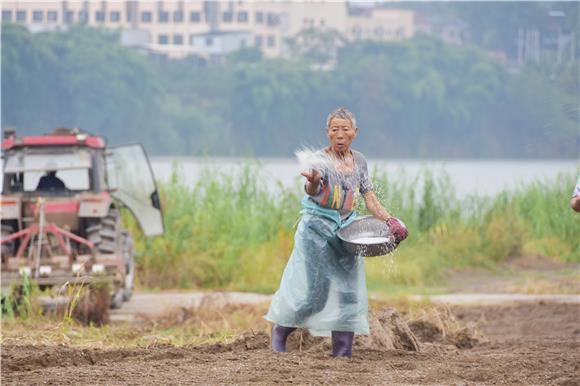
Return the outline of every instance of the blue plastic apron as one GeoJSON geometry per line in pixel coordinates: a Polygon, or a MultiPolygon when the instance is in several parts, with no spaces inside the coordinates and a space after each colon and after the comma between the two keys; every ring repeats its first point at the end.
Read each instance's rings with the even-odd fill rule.
{"type": "Polygon", "coordinates": [[[338,230],[353,221],[356,216],[355,211],[346,219],[342,219],[338,211],[320,207],[306,196],[302,201],[302,217],[295,235],[294,249],[284,271],[279,290],[275,294],[265,319],[282,326],[308,328],[313,335],[329,335],[331,331],[352,331],[358,334],[368,334],[368,302],[365,277],[364,258],[350,254],[342,246],[336,234],[338,230]]]}

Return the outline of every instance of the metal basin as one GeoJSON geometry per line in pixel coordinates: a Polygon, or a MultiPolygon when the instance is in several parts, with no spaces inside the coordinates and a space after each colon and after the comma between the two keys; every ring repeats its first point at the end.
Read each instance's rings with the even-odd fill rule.
{"type": "Polygon", "coordinates": [[[337,234],[345,249],[351,253],[358,255],[367,257],[376,256],[381,256],[387,254],[395,249],[397,245],[394,241],[394,238],[385,222],[373,216],[365,216],[355,220],[347,226],[339,230],[337,234]],[[386,238],[385,242],[373,243],[363,243],[354,241],[363,238],[378,238],[376,237],[386,238]]]}

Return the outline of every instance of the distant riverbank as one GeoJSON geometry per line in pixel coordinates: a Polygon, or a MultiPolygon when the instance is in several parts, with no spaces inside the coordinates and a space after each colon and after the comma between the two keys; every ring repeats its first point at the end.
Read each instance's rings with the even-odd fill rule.
{"type": "MultiPolygon", "coordinates": [[[[369,168],[371,172],[378,170],[386,173],[393,178],[416,178],[427,168],[440,175],[446,173],[449,177],[449,181],[459,199],[471,194],[494,195],[505,189],[512,189],[538,180],[543,181],[553,180],[559,173],[573,174],[579,171],[580,162],[573,160],[452,160],[446,161],[369,159],[369,168]]],[[[174,165],[178,167],[179,174],[186,185],[193,186],[199,179],[204,169],[210,169],[233,175],[239,174],[244,164],[253,164],[260,165],[260,169],[266,178],[262,181],[270,190],[280,186],[288,188],[301,186],[299,175],[300,166],[295,158],[262,158],[253,160],[240,158],[227,158],[211,157],[205,158],[183,157],[152,157],[151,161],[156,177],[160,180],[167,180],[171,175],[174,165]]],[[[573,186],[567,187],[572,192],[573,186]]]]}

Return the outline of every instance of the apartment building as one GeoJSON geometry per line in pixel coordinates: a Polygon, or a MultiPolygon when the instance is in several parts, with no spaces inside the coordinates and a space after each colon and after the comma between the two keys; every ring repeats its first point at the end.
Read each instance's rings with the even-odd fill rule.
{"type": "Polygon", "coordinates": [[[377,9],[364,16],[350,16],[347,1],[308,0],[299,2],[285,1],[200,1],[192,0],[168,1],[105,0],[99,1],[32,1],[2,0],[2,22],[25,24],[32,32],[63,28],[80,22],[89,26],[121,30],[123,44],[135,46],[176,58],[193,54],[208,58],[224,55],[246,46],[257,46],[267,57],[277,57],[289,54],[286,39],[294,36],[305,28],[336,29],[349,39],[369,39],[390,40],[410,37],[414,33],[412,12],[393,9],[377,9]]]}
{"type": "Polygon", "coordinates": [[[347,19],[347,28],[344,35],[350,40],[372,40],[387,41],[400,40],[412,37],[415,33],[414,22],[414,15],[413,11],[409,10],[386,8],[372,8],[355,16],[354,14],[347,19]]]}
{"type": "Polygon", "coordinates": [[[435,36],[447,43],[460,46],[465,45],[469,42],[469,34],[467,25],[463,22],[440,16],[417,13],[415,16],[415,31],[423,33],[428,35],[435,36]]]}

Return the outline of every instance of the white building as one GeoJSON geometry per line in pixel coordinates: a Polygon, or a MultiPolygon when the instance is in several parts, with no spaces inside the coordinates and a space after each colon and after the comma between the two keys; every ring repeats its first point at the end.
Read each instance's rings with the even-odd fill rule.
{"type": "Polygon", "coordinates": [[[285,40],[308,28],[329,29],[337,30],[349,39],[368,39],[390,40],[410,37],[414,33],[412,12],[393,9],[378,9],[365,16],[349,16],[347,1],[311,0],[296,2],[244,1],[199,1],[193,0],[171,1],[106,0],[100,1],[34,1],[2,0],[2,21],[26,25],[32,31],[63,28],[71,24],[83,23],[89,26],[123,30],[123,44],[136,46],[177,58],[192,54],[204,56],[226,55],[232,51],[244,46],[257,46],[268,57],[278,57],[289,53],[285,40]]]}

